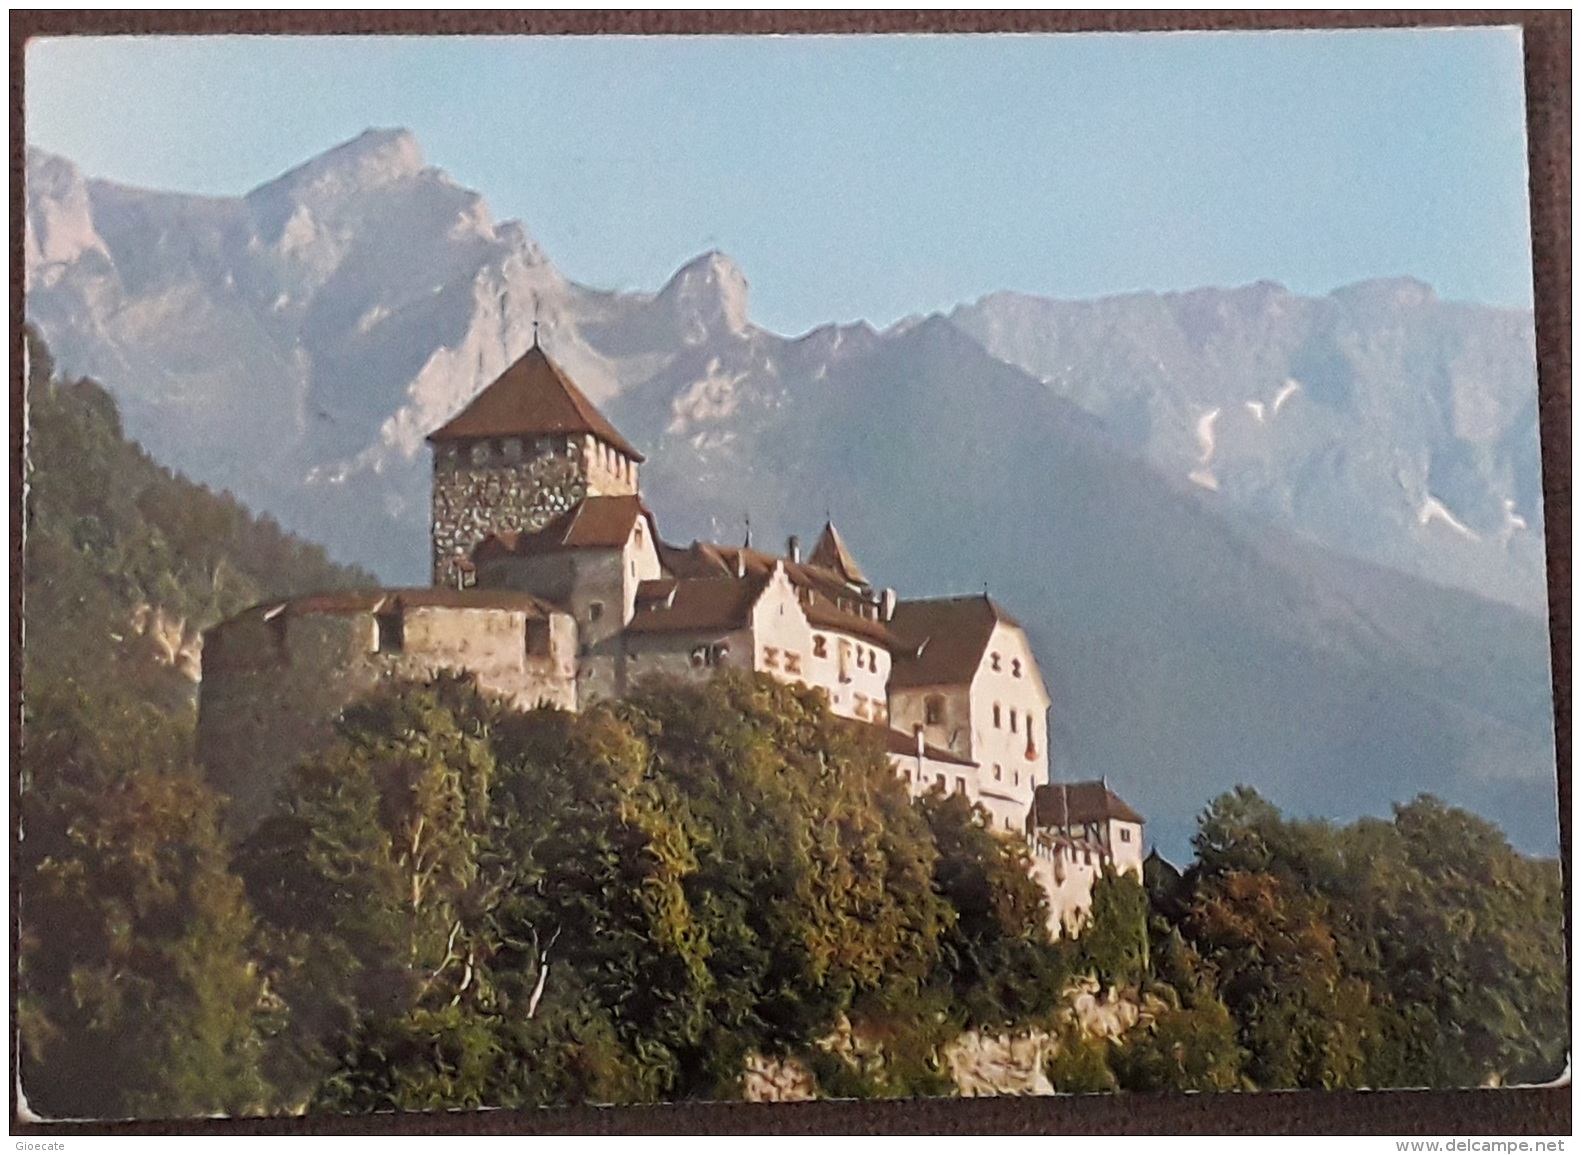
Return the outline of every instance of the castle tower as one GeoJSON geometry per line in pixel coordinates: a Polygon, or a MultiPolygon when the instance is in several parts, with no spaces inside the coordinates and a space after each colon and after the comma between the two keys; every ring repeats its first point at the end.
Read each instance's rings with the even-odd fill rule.
{"type": "Polygon", "coordinates": [[[638,464],[645,459],[613,427],[537,344],[473,399],[462,412],[427,438],[434,448],[431,538],[434,585],[453,588],[468,583],[473,548],[489,534],[511,531],[535,532],[586,497],[634,495],[638,492],[638,464]]]}

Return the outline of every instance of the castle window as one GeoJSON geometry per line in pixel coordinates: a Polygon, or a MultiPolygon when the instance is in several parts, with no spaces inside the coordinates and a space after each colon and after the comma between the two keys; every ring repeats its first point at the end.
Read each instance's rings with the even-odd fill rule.
{"type": "Polygon", "coordinates": [[[966,781],[964,777],[957,777],[955,780],[955,793],[963,795],[966,793],[966,781]]]}
{"type": "Polygon", "coordinates": [[[784,655],[784,668],[787,673],[796,674],[801,674],[801,659],[799,653],[787,651],[784,655]]]}
{"type": "Polygon", "coordinates": [[[881,723],[886,723],[888,719],[887,705],[880,703],[875,703],[873,711],[873,721],[881,723]]]}
{"type": "Polygon", "coordinates": [[[935,784],[941,791],[945,788],[946,782],[946,777],[942,774],[937,774],[935,780],[935,784]]]}
{"type": "Polygon", "coordinates": [[[508,438],[501,441],[501,455],[504,461],[511,463],[519,462],[522,457],[522,442],[516,438],[508,438]]]}
{"type": "Polygon", "coordinates": [[[588,603],[588,620],[591,622],[597,622],[602,618],[604,611],[604,605],[601,601],[595,600],[588,603]]]}
{"type": "Polygon", "coordinates": [[[265,622],[276,657],[282,661],[288,661],[289,655],[287,647],[287,620],[284,614],[285,605],[281,606],[265,616],[265,622]]]}
{"type": "Polygon", "coordinates": [[[826,638],[820,634],[815,634],[813,638],[813,653],[815,657],[822,658],[827,658],[827,647],[826,638]]]}
{"type": "Polygon", "coordinates": [[[1120,841],[1129,843],[1131,840],[1131,831],[1127,828],[1121,827],[1119,831],[1120,835],[1120,841]]]}
{"type": "Polygon", "coordinates": [[[991,666],[992,671],[997,672],[1001,670],[1001,657],[999,653],[995,652],[990,654],[991,666]]]}
{"type": "Polygon", "coordinates": [[[763,651],[763,666],[767,669],[775,669],[779,668],[779,652],[777,648],[773,647],[765,647],[763,651]]]}
{"type": "Polygon", "coordinates": [[[525,652],[530,657],[548,657],[550,653],[550,624],[547,619],[529,618],[526,623],[525,632],[525,652]]]}
{"type": "Polygon", "coordinates": [[[404,623],[400,611],[375,614],[375,651],[379,653],[401,653],[404,648],[404,623]]]}
{"type": "Polygon", "coordinates": [[[1001,707],[997,702],[993,706],[993,724],[995,728],[1000,728],[1002,720],[1001,717],[1001,707]]]}
{"type": "Polygon", "coordinates": [[[1013,784],[1019,787],[1019,771],[1013,771],[1013,784]]]}
{"type": "Polygon", "coordinates": [[[1016,733],[1018,724],[1017,713],[1016,709],[1011,709],[1009,716],[1009,728],[1012,733],[1016,733]]]}
{"type": "Polygon", "coordinates": [[[1012,664],[1012,676],[1019,679],[1022,675],[1021,661],[1018,659],[1013,659],[1012,664]]]}
{"type": "Polygon", "coordinates": [[[945,708],[944,698],[940,695],[930,695],[925,699],[924,708],[924,716],[925,724],[932,725],[943,725],[945,708]]]}
{"type": "Polygon", "coordinates": [[[715,667],[724,665],[730,651],[728,643],[721,642],[695,646],[689,655],[692,667],[715,667]]]}
{"type": "Polygon", "coordinates": [[[1002,780],[1002,766],[999,764],[994,764],[994,778],[996,782],[1002,780]]]}

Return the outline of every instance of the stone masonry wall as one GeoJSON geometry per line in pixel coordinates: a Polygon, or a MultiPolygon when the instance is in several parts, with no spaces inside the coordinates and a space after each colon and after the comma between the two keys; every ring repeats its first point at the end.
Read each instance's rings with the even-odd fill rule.
{"type": "Polygon", "coordinates": [[[216,787],[230,798],[229,819],[236,834],[245,835],[271,811],[275,794],[294,762],[331,742],[341,710],[389,679],[426,679],[439,669],[467,669],[477,675],[480,687],[526,708],[542,702],[570,710],[577,708],[575,672],[576,629],[569,616],[553,615],[549,620],[548,655],[527,654],[527,615],[521,611],[428,606],[410,608],[405,615],[401,650],[379,653],[376,621],[373,613],[284,613],[271,623],[254,616],[234,620],[210,632],[206,645],[197,737],[199,758],[216,787]]]}

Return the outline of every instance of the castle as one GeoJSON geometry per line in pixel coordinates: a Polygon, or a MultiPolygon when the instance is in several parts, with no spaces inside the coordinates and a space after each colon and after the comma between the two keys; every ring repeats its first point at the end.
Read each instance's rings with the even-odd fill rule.
{"type": "Polygon", "coordinates": [[[262,821],[290,764],[330,741],[338,711],[388,678],[425,678],[440,670],[468,670],[483,689],[525,707],[547,704],[574,711],[657,675],[704,680],[720,669],[749,670],[823,689],[832,713],[876,734],[914,796],[935,789],[962,794],[985,810],[996,830],[1029,840],[1034,873],[1050,896],[1052,932],[1074,932],[1086,916],[1093,880],[1106,864],[1141,875],[1143,820],[1100,781],[1050,786],[1047,717],[1050,700],[1023,628],[986,595],[913,600],[873,587],[831,521],[805,558],[795,537],[781,554],[700,542],[678,548],[663,541],[638,486],[643,459],[537,344],[428,439],[433,449],[431,587],[311,595],[258,605],[210,629],[204,638],[198,736],[200,759],[231,801],[233,822],[243,831],[262,821]]]}

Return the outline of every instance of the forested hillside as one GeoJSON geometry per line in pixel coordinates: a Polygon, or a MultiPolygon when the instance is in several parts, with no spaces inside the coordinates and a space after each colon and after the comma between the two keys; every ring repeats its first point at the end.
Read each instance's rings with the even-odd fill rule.
{"type": "Polygon", "coordinates": [[[48,349],[30,333],[25,560],[26,669],[32,688],[63,680],[96,697],[116,687],[169,705],[191,696],[199,631],[263,598],[319,589],[376,584],[370,574],[329,562],[324,549],[286,534],[271,518],[254,516],[230,494],[217,494],[170,472],[123,435],[115,401],[92,380],[56,381],[48,349]]]}
{"type": "Polygon", "coordinates": [[[272,1102],[258,1078],[255,1019],[266,991],[249,956],[253,922],[220,834],[217,802],[191,759],[201,629],[268,595],[372,582],[365,573],[329,563],[322,548],[304,544],[234,501],[172,474],[123,437],[114,401],[93,381],[56,381],[47,349],[29,333],[27,466],[18,881],[21,945],[17,997],[25,1091],[36,1108],[55,1115],[183,1114],[266,1109],[272,1102]]]}

